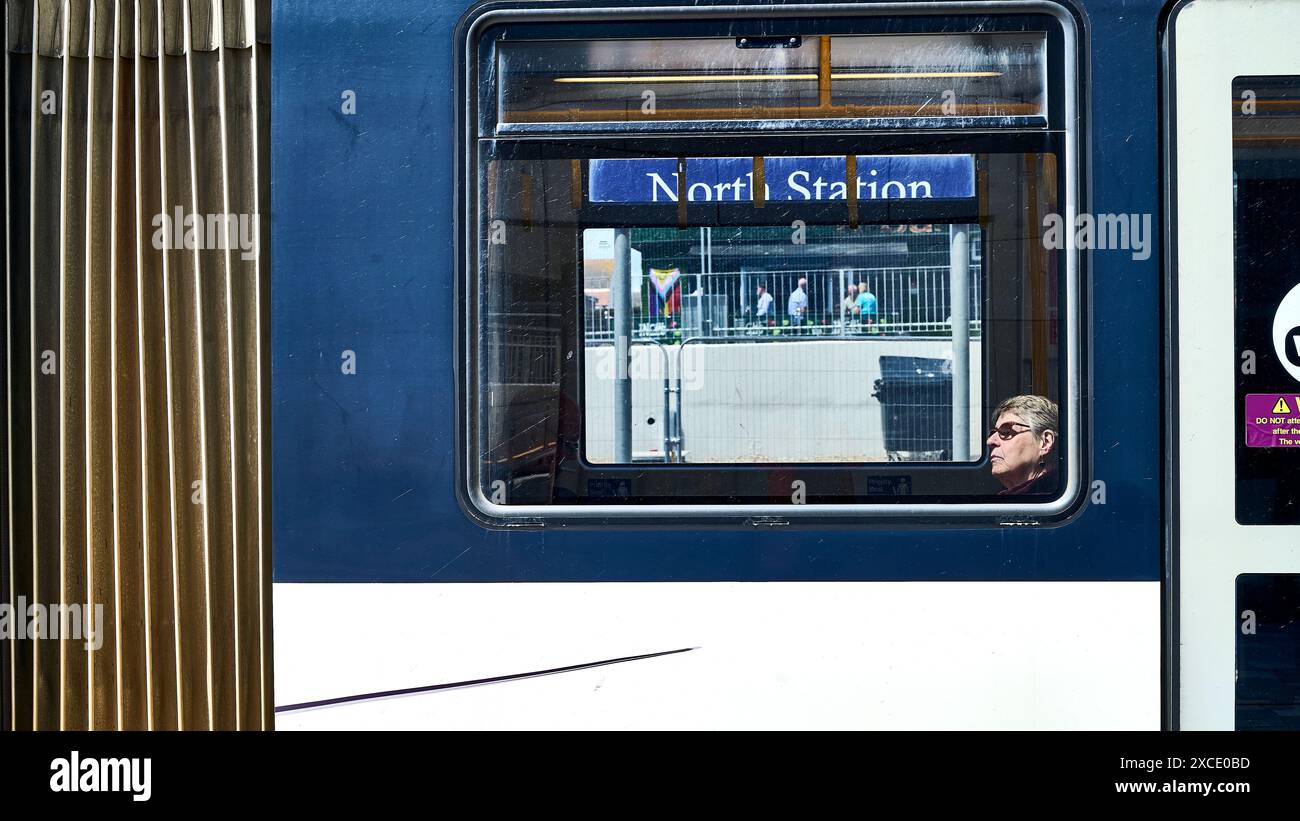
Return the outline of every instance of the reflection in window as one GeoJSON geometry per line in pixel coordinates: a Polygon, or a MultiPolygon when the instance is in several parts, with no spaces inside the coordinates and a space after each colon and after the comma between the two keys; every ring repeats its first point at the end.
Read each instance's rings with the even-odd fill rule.
{"type": "Polygon", "coordinates": [[[832,103],[848,108],[852,116],[924,117],[943,116],[1024,116],[1045,114],[1045,35],[1031,34],[952,35],[937,43],[934,37],[885,35],[832,38],[831,63],[832,103]]]}
{"type": "MultiPolygon", "coordinates": [[[[1032,393],[1061,401],[1064,352],[1057,322],[1063,272],[1060,254],[1035,239],[1043,215],[1059,210],[1057,164],[1052,154],[857,156],[859,180],[878,167],[906,184],[925,181],[931,196],[858,200],[861,225],[849,225],[844,157],[699,157],[684,161],[688,176],[667,195],[652,177],[674,174],[678,160],[621,158],[620,172],[602,176],[607,159],[499,160],[484,163],[481,276],[476,287],[480,378],[478,431],[481,478],[513,504],[562,504],[598,500],[656,502],[721,499],[735,503],[789,500],[789,483],[775,467],[798,464],[817,475],[818,498],[853,500],[865,496],[1007,500],[985,461],[988,415],[1005,398],[1032,393]],[[839,173],[839,196],[781,198],[790,174],[806,174],[810,194],[839,173]],[[691,204],[711,209],[703,223],[680,228],[680,194],[698,180],[709,184],[691,204]],[[735,180],[762,160],[769,200],[736,195],[735,180]],[[877,219],[895,208],[911,209],[907,223],[877,219]],[[954,414],[955,383],[969,391],[954,414]],[[777,223],[754,220],[770,212],[783,217],[777,223]],[[931,467],[894,474],[900,464],[931,467]]],[[[535,154],[565,146],[534,143],[535,154]]]]}
{"type": "Polygon", "coordinates": [[[1046,111],[1046,35],[1033,32],[923,35],[809,36],[746,38],[508,42],[499,43],[501,118],[508,123],[580,122],[878,117],[1009,117],[1044,116],[1046,111]]]}
{"type": "Polygon", "coordinates": [[[790,227],[586,229],[583,233],[584,420],[586,456],[592,462],[614,462],[616,389],[614,277],[621,271],[628,283],[632,353],[629,419],[632,461],[675,461],[694,463],[872,462],[953,459],[951,283],[955,260],[965,272],[967,330],[964,351],[971,386],[967,443],[959,458],[978,458],[981,451],[981,344],[982,276],[970,253],[979,247],[979,228],[973,227],[954,255],[954,226],[938,224],[808,227],[801,244],[792,244],[790,227]],[[629,255],[622,266],[615,261],[618,233],[628,238],[629,255]],[[664,394],[677,399],[665,411],[664,394]]]}

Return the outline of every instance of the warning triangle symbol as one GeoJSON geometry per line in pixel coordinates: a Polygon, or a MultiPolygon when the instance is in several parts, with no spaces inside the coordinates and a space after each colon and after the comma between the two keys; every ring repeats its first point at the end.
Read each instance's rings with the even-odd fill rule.
{"type": "Polygon", "coordinates": [[[1288,414],[1292,412],[1291,408],[1284,397],[1279,397],[1277,402],[1274,407],[1271,413],[1278,414],[1288,414]]]}

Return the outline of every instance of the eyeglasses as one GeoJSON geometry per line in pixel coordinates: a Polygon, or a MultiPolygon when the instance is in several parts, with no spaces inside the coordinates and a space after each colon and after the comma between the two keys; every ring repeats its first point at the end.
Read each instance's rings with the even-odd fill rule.
{"type": "Polygon", "coordinates": [[[1009,422],[989,430],[989,436],[997,435],[1001,440],[1006,441],[1012,439],[1020,434],[1032,430],[1031,426],[1020,423],[1011,423],[1009,422]],[[1016,430],[1017,426],[1023,428],[1023,430],[1016,430]]]}

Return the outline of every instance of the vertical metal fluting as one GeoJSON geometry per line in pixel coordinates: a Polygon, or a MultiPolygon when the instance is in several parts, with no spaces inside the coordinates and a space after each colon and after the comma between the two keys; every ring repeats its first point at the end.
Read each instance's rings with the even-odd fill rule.
{"type": "Polygon", "coordinates": [[[271,727],[267,317],[268,309],[269,3],[246,0],[7,0],[5,6],[5,166],[6,256],[3,352],[3,553],[0,557],[0,595],[11,604],[44,608],[43,633],[4,643],[1,654],[3,727],[22,729],[250,729],[271,727]]]}

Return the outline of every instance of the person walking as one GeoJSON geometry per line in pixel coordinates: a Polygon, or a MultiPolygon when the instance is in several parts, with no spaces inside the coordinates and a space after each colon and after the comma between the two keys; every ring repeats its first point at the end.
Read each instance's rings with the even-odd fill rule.
{"type": "Polygon", "coordinates": [[[800,278],[796,288],[790,295],[788,302],[788,314],[791,327],[796,329],[805,323],[808,307],[807,284],[806,278],[800,278]]]}

